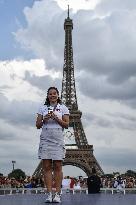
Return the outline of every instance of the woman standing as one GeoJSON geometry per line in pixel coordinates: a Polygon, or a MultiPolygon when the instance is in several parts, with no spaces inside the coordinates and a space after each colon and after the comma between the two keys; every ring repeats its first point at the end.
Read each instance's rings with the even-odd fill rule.
{"type": "Polygon", "coordinates": [[[37,129],[43,128],[40,137],[39,152],[38,150],[39,159],[42,159],[42,165],[44,177],[45,185],[47,188],[48,195],[47,196],[46,202],[61,202],[60,196],[62,179],[62,162],[65,156],[64,138],[63,131],[64,128],[68,128],[69,122],[69,111],[67,107],[63,104],[61,102],[59,95],[58,89],[55,87],[50,87],[47,92],[47,97],[44,105],[42,105],[39,109],[36,124],[37,129]],[[54,177],[56,191],[54,196],[53,198],[52,191],[52,183],[54,177]]]}

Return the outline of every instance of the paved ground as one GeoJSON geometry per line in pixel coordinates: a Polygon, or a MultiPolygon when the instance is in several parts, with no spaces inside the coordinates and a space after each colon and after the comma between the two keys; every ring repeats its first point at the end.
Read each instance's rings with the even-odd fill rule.
{"type": "MultiPolygon", "coordinates": [[[[136,205],[136,194],[128,194],[124,195],[119,193],[115,194],[107,194],[101,193],[103,194],[87,194],[89,195],[83,194],[74,194],[76,195],[70,194],[63,194],[62,196],[62,200],[61,204],[70,205],[136,205]]],[[[23,194],[25,195],[20,194],[16,194],[14,195],[1,195],[0,198],[0,205],[46,205],[45,200],[46,196],[43,194],[23,194]]]]}

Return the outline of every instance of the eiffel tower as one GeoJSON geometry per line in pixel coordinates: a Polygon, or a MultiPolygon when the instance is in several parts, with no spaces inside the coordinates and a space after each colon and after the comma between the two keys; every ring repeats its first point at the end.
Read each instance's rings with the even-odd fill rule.
{"type": "MultiPolygon", "coordinates": [[[[93,145],[89,145],[84,131],[81,119],[82,113],[78,108],[78,104],[77,101],[75,84],[74,71],[73,55],[72,40],[72,35],[73,23],[69,16],[69,5],[68,7],[68,15],[64,22],[65,38],[64,59],[63,74],[62,87],[61,98],[63,103],[69,108],[70,114],[70,121],[69,128],[66,130],[64,132],[66,144],[66,154],[64,162],[63,160],[63,165],[70,165],[78,167],[82,169],[87,175],[88,176],[90,175],[92,171],[92,167],[95,167],[96,170],[99,175],[105,174],[93,154],[93,145]]],[[[42,175],[42,167],[41,162],[40,162],[33,175],[36,176],[42,175]]]]}

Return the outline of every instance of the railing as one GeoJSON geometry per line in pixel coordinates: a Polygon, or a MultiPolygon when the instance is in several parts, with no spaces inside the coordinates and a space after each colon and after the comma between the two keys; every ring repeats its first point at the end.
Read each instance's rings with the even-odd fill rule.
{"type": "MultiPolygon", "coordinates": [[[[47,189],[45,188],[0,188],[0,195],[4,195],[21,194],[37,194],[46,193],[47,189]]],[[[120,190],[115,188],[101,188],[100,191],[100,193],[106,193],[104,194],[110,193],[112,194],[117,193],[119,192],[124,194],[125,195],[127,193],[132,193],[136,194],[136,188],[125,188],[120,190]]],[[[64,193],[64,192],[66,193],[70,193],[74,194],[79,193],[83,193],[88,194],[88,189],[86,188],[77,189],[69,188],[71,189],[63,188],[62,188],[61,192],[64,193]]]]}
{"type": "Polygon", "coordinates": [[[115,193],[123,193],[125,195],[127,193],[135,193],[136,195],[136,188],[123,188],[119,189],[115,188],[101,188],[101,192],[104,192],[105,194],[108,193],[114,194],[115,193]]]}

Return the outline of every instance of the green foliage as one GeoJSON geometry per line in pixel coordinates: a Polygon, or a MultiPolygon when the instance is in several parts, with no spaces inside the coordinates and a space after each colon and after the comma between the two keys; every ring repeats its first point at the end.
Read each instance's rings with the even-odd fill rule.
{"type": "Polygon", "coordinates": [[[115,176],[119,176],[120,174],[120,172],[113,172],[114,177],[115,176]]]}
{"type": "Polygon", "coordinates": [[[24,172],[20,169],[16,169],[14,170],[10,173],[8,175],[9,178],[14,178],[18,180],[22,178],[23,180],[26,176],[25,172],[24,172]]]}
{"type": "Polygon", "coordinates": [[[105,174],[101,177],[105,177],[110,179],[114,177],[114,175],[112,174],[105,174]]]}
{"type": "Polygon", "coordinates": [[[127,173],[126,171],[125,176],[132,177],[136,177],[136,172],[132,170],[127,170],[127,173]]]}
{"type": "Polygon", "coordinates": [[[113,172],[113,174],[109,173],[110,174],[105,174],[101,177],[111,178],[115,177],[116,175],[116,177],[120,175],[122,178],[127,177],[136,177],[136,172],[132,170],[128,170],[123,174],[118,173],[120,172],[113,172]]]}
{"type": "Polygon", "coordinates": [[[4,174],[0,173],[0,177],[4,176],[2,175],[4,174]]]}

